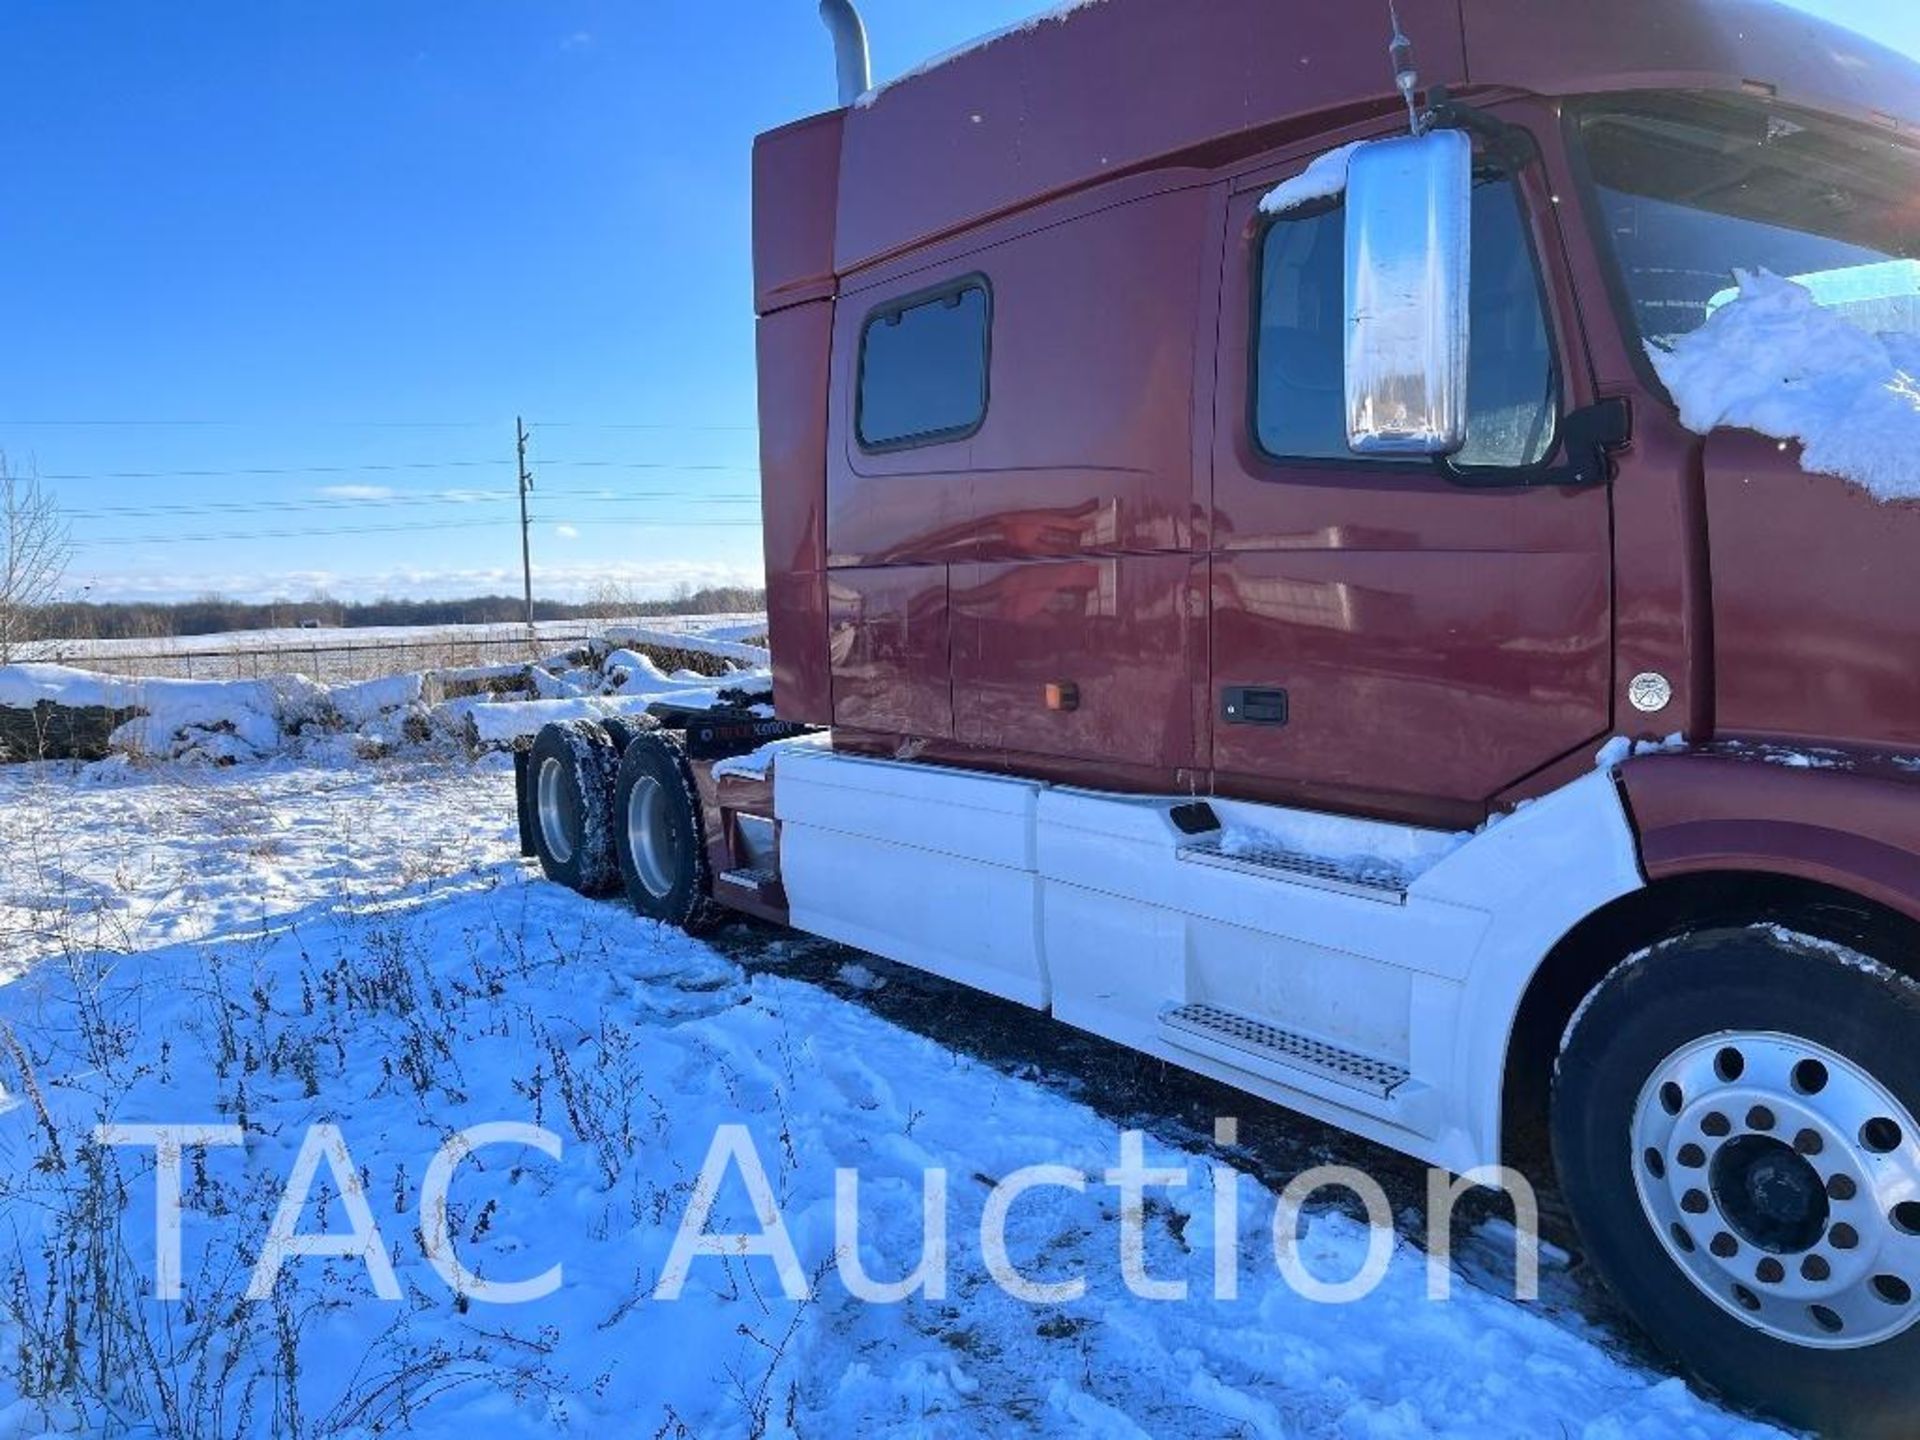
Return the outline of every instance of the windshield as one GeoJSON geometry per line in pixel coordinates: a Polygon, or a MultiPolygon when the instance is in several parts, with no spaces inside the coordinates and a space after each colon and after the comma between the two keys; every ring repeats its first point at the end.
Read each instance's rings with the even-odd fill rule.
{"type": "Polygon", "coordinates": [[[1631,316],[1642,340],[1663,349],[1698,328],[1737,294],[1734,272],[1763,270],[1798,281],[1822,304],[1870,331],[1920,334],[1920,154],[1889,135],[1740,97],[1641,95],[1597,100],[1578,112],[1577,123],[1603,223],[1611,239],[1631,316]]]}

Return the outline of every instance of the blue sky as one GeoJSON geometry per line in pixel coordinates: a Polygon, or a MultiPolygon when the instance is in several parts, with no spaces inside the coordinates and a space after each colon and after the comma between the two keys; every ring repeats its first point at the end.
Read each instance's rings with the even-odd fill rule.
{"type": "MultiPolygon", "coordinates": [[[[640,589],[759,578],[749,240],[751,138],[759,131],[831,105],[834,67],[813,0],[417,0],[216,0],[136,7],[115,0],[9,0],[0,10],[0,53],[9,57],[0,144],[0,451],[57,490],[78,542],[71,588],[102,597],[447,594],[518,590],[513,416],[533,424],[538,589],[568,596],[611,578],[640,589]]],[[[865,0],[880,77],[1041,7],[1033,0],[865,0]]],[[[1920,54],[1920,8],[1898,0],[1804,0],[1812,9],[1920,54]]]]}

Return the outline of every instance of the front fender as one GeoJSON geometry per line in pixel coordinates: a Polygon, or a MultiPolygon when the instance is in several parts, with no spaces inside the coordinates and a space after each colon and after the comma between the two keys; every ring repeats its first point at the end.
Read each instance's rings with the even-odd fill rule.
{"type": "Polygon", "coordinates": [[[1718,752],[1641,756],[1624,763],[1620,772],[1647,877],[1653,880],[1716,870],[1776,873],[1816,881],[1869,898],[1920,922],[1920,763],[1831,752],[1794,754],[1768,747],[1741,747],[1718,752]]]}

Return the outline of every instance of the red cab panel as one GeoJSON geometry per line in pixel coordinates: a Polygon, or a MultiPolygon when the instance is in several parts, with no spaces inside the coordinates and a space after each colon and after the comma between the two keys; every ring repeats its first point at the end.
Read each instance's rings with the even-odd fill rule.
{"type": "Polygon", "coordinates": [[[846,111],[835,111],[788,125],[757,137],[753,155],[753,251],[756,309],[761,315],[800,301],[829,297],[834,293],[836,218],[846,111]]]}
{"type": "MultiPolygon", "coordinates": [[[[1284,729],[1215,721],[1213,760],[1224,791],[1234,775],[1292,784],[1307,798],[1345,797],[1366,808],[1412,815],[1430,802],[1455,804],[1465,821],[1494,794],[1604,730],[1607,722],[1609,588],[1603,530],[1587,553],[1422,548],[1418,531],[1421,511],[1470,501],[1458,496],[1426,496],[1403,508],[1416,530],[1362,544],[1227,554],[1216,561],[1213,592],[1214,689],[1217,696],[1232,687],[1285,688],[1291,713],[1284,729]]],[[[1302,512],[1339,501],[1310,493],[1291,497],[1302,512]]]]}
{"type": "Polygon", "coordinates": [[[1708,439],[1704,458],[1711,560],[1718,730],[1725,735],[1920,751],[1920,656],[1913,639],[1914,618],[1920,615],[1920,504],[1885,504],[1840,478],[1805,473],[1792,449],[1749,432],[1720,432],[1708,439]]]}
{"type": "Polygon", "coordinates": [[[1207,213],[1205,189],[1190,187],[1061,215],[1032,215],[926,267],[842,294],[834,342],[835,396],[828,489],[828,552],[835,566],[1188,549],[1192,531],[1192,392],[1207,213]],[[855,434],[863,334],[877,307],[973,276],[991,290],[987,409],[977,431],[961,439],[881,452],[863,451],[855,434]]]}
{"type": "Polygon", "coordinates": [[[833,308],[831,301],[818,301],[785,308],[758,321],[758,378],[763,535],[769,600],[769,641],[773,655],[775,698],[778,712],[791,721],[824,724],[832,720],[826,645],[825,566],[825,487],[829,362],[833,308]]]}
{"type": "Polygon", "coordinates": [[[1182,555],[1092,558],[1072,561],[962,565],[953,570],[953,672],[955,739],[995,749],[1042,755],[1098,757],[1116,762],[1180,769],[1194,764],[1193,687],[1205,674],[1196,670],[1202,633],[1193,622],[1204,596],[1204,564],[1182,555]]]}
{"type": "Polygon", "coordinates": [[[834,724],[913,737],[948,738],[954,733],[950,675],[948,581],[945,566],[836,570],[827,582],[834,724]]]}

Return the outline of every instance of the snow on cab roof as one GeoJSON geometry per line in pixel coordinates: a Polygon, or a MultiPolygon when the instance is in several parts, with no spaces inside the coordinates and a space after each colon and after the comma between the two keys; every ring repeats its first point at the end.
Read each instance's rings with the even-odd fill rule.
{"type": "Polygon", "coordinates": [[[874,85],[859,97],[855,103],[857,108],[869,108],[884,94],[899,85],[1012,36],[1030,32],[1044,25],[1063,21],[1075,12],[1103,2],[1105,0],[1066,0],[1020,22],[992,31],[960,46],[938,53],[891,80],[874,85]]]}

